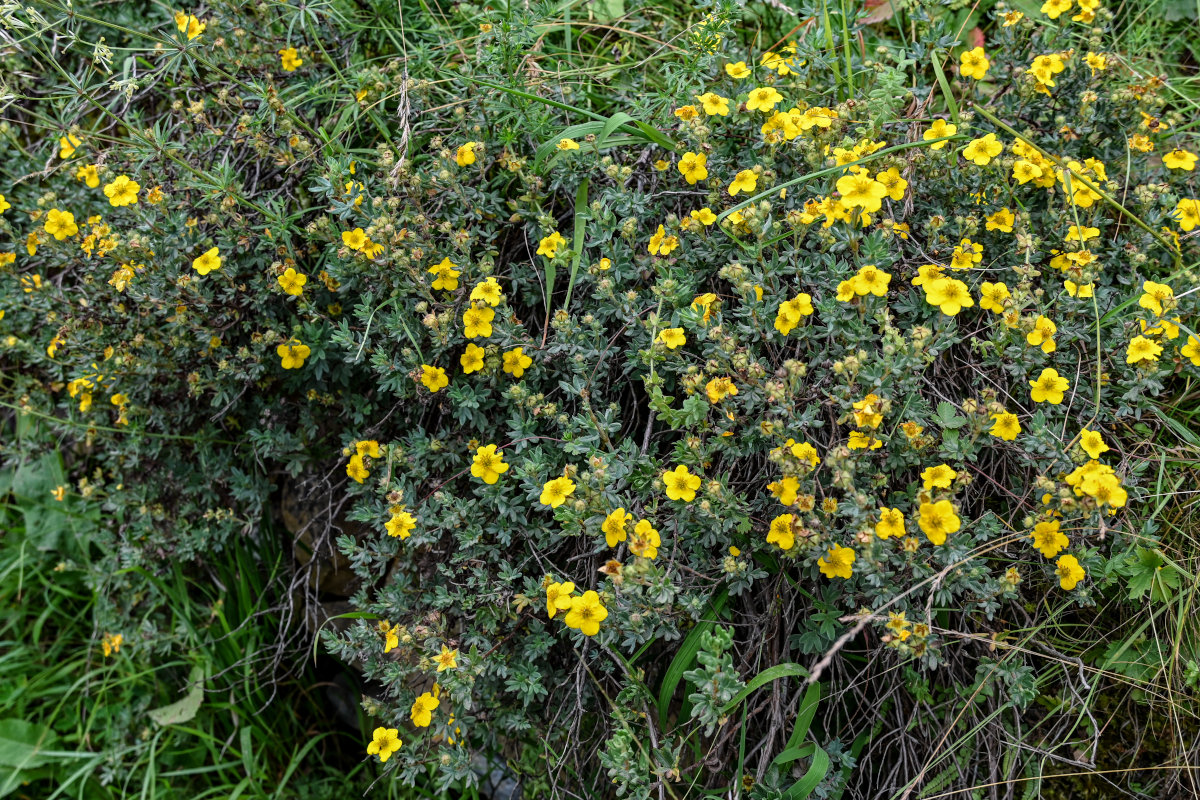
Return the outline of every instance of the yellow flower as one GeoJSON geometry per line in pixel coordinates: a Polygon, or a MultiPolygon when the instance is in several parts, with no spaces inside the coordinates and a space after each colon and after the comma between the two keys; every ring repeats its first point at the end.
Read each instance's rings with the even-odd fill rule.
{"type": "Polygon", "coordinates": [[[449,381],[443,368],[424,364],[421,365],[422,373],[420,381],[431,393],[435,393],[448,385],[449,381]]]}
{"type": "Polygon", "coordinates": [[[1005,301],[1009,299],[1011,295],[1006,285],[1001,282],[994,283],[982,282],[980,289],[980,308],[998,313],[1004,313],[1005,307],[1005,301]]]}
{"type": "Polygon", "coordinates": [[[492,335],[493,329],[491,324],[495,316],[495,311],[489,307],[478,308],[472,307],[466,310],[463,315],[464,335],[468,338],[487,338],[492,335]]]}
{"type": "Polygon", "coordinates": [[[432,721],[432,712],[440,706],[440,700],[429,692],[425,692],[417,697],[412,706],[410,714],[410,718],[415,727],[428,727],[432,721]]]}
{"type": "Polygon", "coordinates": [[[790,476],[785,476],[779,481],[769,483],[767,487],[771,494],[781,503],[786,506],[796,503],[798,495],[799,486],[799,482],[797,478],[790,476]]]}
{"type": "Polygon", "coordinates": [[[1060,580],[1060,587],[1065,590],[1073,590],[1086,576],[1086,572],[1075,557],[1070,555],[1064,555],[1058,559],[1056,566],[1056,573],[1060,580]]]}
{"type": "Polygon", "coordinates": [[[475,150],[479,143],[468,141],[457,148],[455,158],[457,165],[461,167],[469,166],[475,163],[477,159],[475,150]]]}
{"type": "Polygon", "coordinates": [[[287,72],[293,72],[303,64],[303,60],[299,58],[296,48],[290,47],[278,51],[278,55],[280,56],[282,69],[287,72]]]}
{"type": "Polygon", "coordinates": [[[794,297],[782,303],[777,312],[774,327],[785,336],[801,322],[802,317],[812,315],[814,311],[811,301],[811,296],[806,293],[800,293],[794,297]]]}
{"type": "Polygon", "coordinates": [[[1159,356],[1162,352],[1162,347],[1151,339],[1144,336],[1136,336],[1131,341],[1127,349],[1126,364],[1136,364],[1144,361],[1152,363],[1157,361],[1159,356]]]}
{"type": "Polygon", "coordinates": [[[556,231],[540,240],[536,253],[552,259],[557,256],[558,248],[565,244],[566,240],[556,231]]]}
{"type": "Polygon", "coordinates": [[[847,446],[850,450],[864,449],[873,450],[880,448],[882,445],[882,441],[861,431],[852,431],[849,436],[847,446]]]}
{"type": "Polygon", "coordinates": [[[989,432],[994,437],[1007,441],[1013,441],[1021,431],[1018,418],[1015,413],[1003,412],[990,415],[995,422],[989,432]]]}
{"type": "MultiPolygon", "coordinates": [[[[928,141],[955,135],[957,130],[957,126],[948,122],[943,119],[939,118],[934,120],[930,128],[923,132],[923,140],[928,141]]],[[[948,142],[942,141],[931,145],[930,149],[935,150],[939,150],[945,147],[948,142]]]]}
{"type": "Polygon", "coordinates": [[[883,198],[888,196],[888,188],[882,183],[872,178],[866,172],[862,172],[842,176],[837,182],[836,187],[844,204],[851,207],[860,207],[865,212],[869,213],[877,211],[881,208],[883,198]]]}
{"type": "Polygon", "coordinates": [[[1002,208],[986,218],[986,230],[993,230],[1007,233],[1012,232],[1015,216],[1012,211],[1007,208],[1002,208]]]}
{"type": "Polygon", "coordinates": [[[486,302],[488,306],[500,306],[500,301],[504,300],[504,291],[500,289],[500,285],[494,277],[489,277],[475,284],[475,288],[470,291],[470,299],[478,301],[486,302]]]}
{"type": "Polygon", "coordinates": [[[706,325],[711,317],[713,305],[717,303],[717,296],[712,293],[705,293],[694,298],[690,306],[694,310],[703,310],[703,321],[706,325]]]}
{"type": "Polygon", "coordinates": [[[693,185],[699,181],[705,180],[708,176],[706,166],[706,155],[702,153],[685,152],[678,163],[678,169],[689,185],[693,185]]]}
{"type": "Polygon", "coordinates": [[[897,168],[893,167],[890,169],[880,172],[875,176],[875,180],[885,186],[887,190],[887,196],[894,201],[899,201],[903,199],[906,190],[908,186],[908,182],[902,178],[897,168]]]}
{"type": "Polygon", "coordinates": [[[1056,19],[1064,13],[1068,12],[1073,7],[1073,0],[1046,0],[1041,7],[1041,12],[1045,14],[1051,19],[1056,19]]]}
{"type": "Polygon", "coordinates": [[[1003,151],[1003,145],[992,132],[983,137],[972,140],[963,150],[962,156],[980,167],[986,165],[1003,151]]]}
{"type": "Polygon", "coordinates": [[[558,611],[570,611],[572,604],[572,595],[575,590],[574,582],[566,582],[560,583],[552,582],[547,585],[547,610],[549,618],[553,618],[558,611]]]}
{"type": "Polygon", "coordinates": [[[1181,230],[1188,233],[1200,224],[1200,200],[1193,198],[1185,198],[1179,200],[1174,213],[1179,217],[1179,222],[1181,230]]]}
{"type": "Polygon", "coordinates": [[[659,224],[656,232],[652,237],[648,245],[648,250],[651,254],[656,255],[666,256],[676,248],[679,243],[678,238],[673,235],[667,235],[664,226],[659,224]]]}
{"type": "Polygon", "coordinates": [[[1152,152],[1155,148],[1153,141],[1143,134],[1140,133],[1129,136],[1127,140],[1130,147],[1141,152],[1152,152]]]}
{"type": "Polygon", "coordinates": [[[794,54],[797,49],[793,46],[789,46],[792,56],[788,57],[769,51],[764,52],[759,62],[765,67],[776,70],[780,76],[785,76],[792,74],[791,65],[794,64],[794,54]]]}
{"type": "Polygon", "coordinates": [[[1010,27],[1016,24],[1024,17],[1024,13],[1019,11],[1007,11],[1004,15],[1003,27],[1010,27]]]}
{"type": "Polygon", "coordinates": [[[924,489],[927,491],[933,488],[949,488],[952,482],[957,476],[957,472],[946,464],[942,464],[937,466],[928,468],[921,473],[921,477],[924,483],[924,489]]]}
{"type": "Polygon", "coordinates": [[[293,268],[288,267],[282,275],[278,276],[277,281],[285,293],[292,296],[301,296],[303,292],[303,288],[307,281],[307,276],[298,272],[293,268]]]}
{"type": "Polygon", "coordinates": [[[631,553],[636,556],[652,560],[657,557],[657,548],[662,544],[659,533],[648,520],[643,519],[637,523],[629,540],[629,548],[631,553]]]}
{"type": "Polygon", "coordinates": [[[361,250],[368,241],[363,229],[360,227],[349,231],[343,231],[341,234],[341,239],[344,245],[352,250],[361,250]]]}
{"type": "Polygon", "coordinates": [[[990,66],[990,62],[986,55],[983,47],[976,47],[971,50],[963,52],[960,57],[960,74],[976,80],[983,80],[990,66]]]}
{"type": "Polygon", "coordinates": [[[933,281],[925,286],[927,302],[931,305],[939,307],[943,314],[955,316],[964,308],[973,306],[974,302],[970,295],[967,285],[960,280],[942,277],[933,281]]]}
{"type": "Polygon", "coordinates": [[[1053,76],[1062,72],[1065,68],[1062,58],[1058,53],[1038,55],[1030,65],[1029,73],[1033,75],[1038,85],[1038,89],[1043,93],[1049,95],[1048,87],[1056,86],[1053,76]]]}
{"type": "Polygon", "coordinates": [[[310,347],[293,338],[286,343],[280,345],[276,348],[277,354],[281,359],[281,365],[283,369],[298,369],[302,367],[306,358],[310,355],[311,351],[310,347]]]}
{"type": "Polygon", "coordinates": [[[578,630],[588,636],[596,636],[599,631],[599,625],[608,615],[608,611],[602,604],[597,593],[589,590],[571,600],[571,606],[563,622],[569,627],[578,630]]]}
{"type": "Polygon", "coordinates": [[[572,495],[576,487],[575,482],[564,476],[552,480],[545,483],[539,500],[541,504],[556,508],[562,505],[568,497],[572,495]]]}
{"type": "Polygon", "coordinates": [[[743,79],[751,75],[751,71],[744,61],[733,62],[726,64],[724,68],[727,75],[735,79],[743,79]]]}
{"type": "Polygon", "coordinates": [[[59,156],[62,159],[67,159],[71,157],[75,151],[82,143],[80,139],[73,134],[68,134],[67,136],[59,138],[59,145],[60,149],[59,156]]]}
{"type": "Polygon", "coordinates": [[[837,578],[848,579],[852,576],[853,566],[857,556],[853,549],[834,544],[823,557],[819,558],[817,562],[821,574],[828,578],[837,578]]]}
{"type": "Polygon", "coordinates": [[[728,396],[735,396],[739,393],[736,386],[729,377],[723,376],[711,379],[706,385],[705,388],[706,395],[710,403],[715,404],[720,402],[728,396]]]}
{"type": "Polygon", "coordinates": [[[206,23],[202,22],[193,15],[189,15],[179,12],[175,12],[174,18],[177,28],[181,33],[185,33],[188,40],[193,40],[202,34],[206,27],[206,23]]]}
{"type": "Polygon", "coordinates": [[[1080,445],[1092,460],[1100,457],[1102,453],[1111,449],[1104,441],[1101,432],[1084,428],[1080,434],[1080,445]]]}
{"type": "Polygon", "coordinates": [[[556,145],[556,148],[561,151],[565,151],[580,150],[579,145],[572,139],[564,137],[560,139],[556,145]]]}
{"type": "Polygon", "coordinates": [[[378,627],[379,632],[383,634],[384,640],[384,653],[386,654],[399,647],[400,626],[391,624],[386,620],[379,620],[378,627]]]}
{"type": "Polygon", "coordinates": [[[1065,392],[1069,387],[1069,380],[1059,375],[1054,368],[1045,368],[1036,380],[1030,381],[1031,391],[1031,398],[1035,403],[1047,402],[1054,405],[1061,404],[1065,392]]]}
{"type": "Polygon", "coordinates": [[[607,547],[614,548],[618,543],[627,540],[626,523],[632,518],[622,506],[607,515],[601,527],[605,536],[607,547]]]}
{"type": "Polygon", "coordinates": [[[1021,159],[1014,162],[1013,169],[1013,177],[1022,185],[1042,177],[1043,173],[1043,169],[1038,165],[1026,159],[1021,159]]]}
{"type": "Polygon", "coordinates": [[[1069,540],[1060,530],[1060,523],[1056,520],[1037,523],[1031,535],[1033,540],[1034,548],[1040,551],[1045,558],[1052,558],[1069,544],[1069,540]]]}
{"type": "Polygon", "coordinates": [[[1069,227],[1067,236],[1065,237],[1065,241],[1070,242],[1074,241],[1085,242],[1098,237],[1100,232],[1096,227],[1083,226],[1082,231],[1079,226],[1073,224],[1069,227]]]}
{"type": "Polygon", "coordinates": [[[502,359],[502,368],[505,373],[511,374],[518,379],[523,376],[525,370],[532,365],[532,358],[523,354],[523,347],[518,347],[504,353],[502,359]]]}
{"type": "Polygon", "coordinates": [[[442,644],[440,653],[433,658],[437,666],[436,672],[440,673],[448,669],[457,669],[457,663],[458,649],[451,650],[442,644]]]}
{"type": "Polygon", "coordinates": [[[920,507],[918,525],[932,544],[939,545],[944,544],[947,534],[960,530],[961,522],[952,503],[947,500],[941,500],[934,503],[922,503],[920,507]]]}
{"type": "Polygon", "coordinates": [[[1086,298],[1090,298],[1094,296],[1094,283],[1090,283],[1081,285],[1067,279],[1064,283],[1064,287],[1071,297],[1086,298]]]}
{"type": "Polygon", "coordinates": [[[668,497],[673,500],[689,503],[693,501],[702,482],[700,476],[691,474],[686,466],[678,465],[673,471],[669,470],[664,472],[661,477],[668,497]]]}
{"type": "Polygon", "coordinates": [[[766,539],[767,543],[774,544],[786,551],[793,548],[795,541],[793,525],[795,518],[793,514],[786,513],[776,517],[771,521],[766,539]]]}
{"type": "Polygon", "coordinates": [[[1180,349],[1181,354],[1190,360],[1193,365],[1200,366],[1200,341],[1194,336],[1189,336],[1186,345],[1180,349]]]}
{"type": "Polygon", "coordinates": [[[878,537],[885,540],[891,537],[903,537],[905,533],[904,517],[901,511],[895,508],[880,508],[880,517],[875,526],[874,531],[878,537]]]}
{"type": "Polygon", "coordinates": [[[1147,280],[1143,282],[1142,294],[1137,305],[1153,312],[1157,316],[1162,316],[1166,310],[1174,306],[1175,300],[1172,288],[1168,285],[1147,280]]]}
{"type": "Polygon", "coordinates": [[[827,107],[814,106],[806,109],[800,117],[798,124],[802,131],[808,131],[815,127],[823,129],[827,129],[831,127],[833,120],[839,117],[838,113],[834,110],[827,107]]]}
{"type": "Polygon", "coordinates": [[[748,110],[753,111],[760,110],[764,112],[770,112],[774,107],[778,103],[783,99],[781,94],[771,87],[759,87],[750,91],[746,104],[748,110]]]}
{"type": "Polygon", "coordinates": [[[860,296],[873,295],[879,297],[886,296],[891,275],[879,269],[874,265],[863,265],[852,280],[855,294],[860,296]]]}
{"type": "Polygon", "coordinates": [[[469,374],[481,370],[484,365],[485,350],[482,348],[472,343],[468,343],[464,352],[460,357],[460,363],[465,374],[469,374]]]}
{"type": "Polygon", "coordinates": [[[71,212],[66,212],[55,209],[51,209],[47,214],[43,229],[59,242],[78,233],[78,227],[71,212]]]}
{"type": "Polygon", "coordinates": [[[1197,160],[1197,156],[1189,151],[1177,148],[1163,155],[1162,158],[1163,163],[1168,169],[1172,169],[1186,171],[1193,171],[1197,160]]]}
{"type": "Polygon", "coordinates": [[[441,262],[428,268],[427,273],[436,276],[432,284],[432,288],[436,290],[453,291],[457,289],[458,285],[458,278],[461,273],[455,269],[456,265],[447,258],[443,258],[441,262]]]}
{"type": "MultiPolygon", "coordinates": [[[[416,520],[412,514],[402,509],[397,509],[385,524],[385,529],[388,535],[402,540],[408,538],[416,526],[416,520]]],[[[362,463],[361,456],[355,456],[351,460],[358,459],[358,466],[363,468],[361,473],[365,478],[366,470],[362,463]]],[[[355,479],[362,483],[361,479],[355,479]]]]}
{"type": "Polygon", "coordinates": [[[479,447],[475,453],[471,469],[472,476],[481,479],[487,484],[495,484],[498,480],[499,476],[508,470],[509,466],[503,459],[503,451],[497,451],[497,445],[493,444],[479,447]]]}
{"type": "Polygon", "coordinates": [[[739,192],[752,193],[756,188],[756,184],[758,177],[757,173],[748,169],[739,171],[728,188],[728,193],[732,196],[736,196],[739,192]]]}
{"type": "Polygon", "coordinates": [[[75,178],[84,182],[90,188],[97,188],[99,185],[99,177],[98,170],[96,165],[86,165],[78,168],[75,173],[75,178]]]}
{"type": "Polygon", "coordinates": [[[1043,351],[1048,354],[1054,352],[1056,347],[1053,337],[1057,330],[1055,322],[1040,314],[1035,320],[1033,329],[1026,336],[1027,343],[1032,346],[1040,346],[1043,351]]]}
{"type": "Polygon", "coordinates": [[[689,215],[691,219],[696,221],[705,226],[709,226],[716,222],[717,217],[708,207],[691,211],[689,215]]]}
{"type": "Polygon", "coordinates": [[[123,643],[123,634],[117,634],[105,633],[101,642],[101,647],[104,657],[108,657],[119,652],[120,648],[123,643]]]}
{"type": "Polygon", "coordinates": [[[657,339],[669,349],[673,350],[686,344],[686,336],[683,329],[677,327],[675,328],[668,328],[659,332],[657,339]]]}
{"type": "Polygon", "coordinates": [[[711,116],[715,115],[726,116],[729,112],[729,99],[712,92],[708,92],[695,98],[701,103],[706,115],[711,116]]]}

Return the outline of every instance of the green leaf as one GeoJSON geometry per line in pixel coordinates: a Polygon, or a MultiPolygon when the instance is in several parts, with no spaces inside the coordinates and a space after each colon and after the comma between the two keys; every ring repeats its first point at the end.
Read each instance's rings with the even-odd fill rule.
{"type": "Polygon", "coordinates": [[[49,763],[50,759],[42,753],[55,743],[57,737],[49,727],[41,726],[19,719],[0,719],[0,766],[17,770],[30,769],[49,763]]]}
{"type": "Polygon", "coordinates": [[[624,0],[592,0],[591,7],[594,19],[598,21],[609,21],[621,18],[626,13],[626,9],[624,0]]]}
{"type": "Polygon", "coordinates": [[[797,747],[807,734],[815,715],[820,701],[821,683],[813,683],[807,689],[800,705],[792,733],[784,749],[797,747]]]}
{"type": "Polygon", "coordinates": [[[939,426],[944,429],[955,430],[966,425],[968,421],[965,417],[959,416],[955,407],[950,403],[942,401],[938,404],[936,421],[939,426]]]}
{"type": "Polygon", "coordinates": [[[667,713],[673,695],[685,672],[689,670],[700,648],[702,635],[713,628],[717,617],[728,601],[728,588],[723,588],[719,594],[710,602],[708,611],[703,618],[684,639],[662,679],[659,690],[658,706],[660,726],[665,729],[667,722],[667,713]]]}
{"type": "Polygon", "coordinates": [[[573,254],[568,285],[562,308],[569,311],[571,297],[582,255],[588,214],[588,199],[589,179],[585,177],[577,189],[574,210],[574,228],[572,248],[573,254]]]}
{"type": "Polygon", "coordinates": [[[796,663],[788,662],[764,670],[757,675],[728,703],[722,708],[722,713],[728,713],[757,689],[766,684],[782,678],[795,676],[808,677],[808,669],[796,663]]]}
{"type": "Polygon", "coordinates": [[[810,796],[820,782],[825,778],[831,764],[831,760],[827,753],[820,747],[814,744],[812,746],[815,750],[811,765],[803,777],[783,793],[785,800],[801,800],[810,796]]]}
{"type": "Polygon", "coordinates": [[[149,710],[147,714],[153,721],[163,726],[186,723],[192,720],[198,712],[203,700],[204,669],[201,665],[195,665],[189,674],[188,683],[191,687],[182,699],[174,703],[155,709],[149,710]]]}
{"type": "Polygon", "coordinates": [[[1180,584],[1180,576],[1178,570],[1172,565],[1165,561],[1158,551],[1139,547],[1132,556],[1127,556],[1118,571],[1127,578],[1128,598],[1134,601],[1141,600],[1148,592],[1151,602],[1167,602],[1173,597],[1180,584]]]}
{"type": "Polygon", "coordinates": [[[935,76],[941,89],[953,122],[957,125],[960,121],[959,110],[948,82],[941,67],[939,54],[935,51],[932,55],[931,61],[935,76]]]}

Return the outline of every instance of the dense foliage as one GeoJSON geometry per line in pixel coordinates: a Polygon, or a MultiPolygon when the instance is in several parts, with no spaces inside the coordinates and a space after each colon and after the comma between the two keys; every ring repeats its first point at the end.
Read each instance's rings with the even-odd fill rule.
{"type": "MultiPolygon", "coordinates": [[[[1047,758],[1094,766],[1101,726],[1073,705],[1118,657],[1103,648],[1066,656],[1044,631],[1075,625],[1128,586],[1161,602],[1189,575],[1160,550],[1151,509],[1162,509],[1165,408],[1181,404],[1200,371],[1195,288],[1200,217],[1193,138],[1167,84],[1109,46],[1113,15],[1096,1],[1051,0],[1041,7],[992,9],[987,43],[972,41],[939,4],[909,4],[895,39],[864,47],[865,22],[844,3],[799,10],[721,2],[692,10],[595,2],[574,22],[541,8],[456,6],[434,14],[413,8],[218,4],[172,14],[131,3],[87,9],[49,2],[2,8],[7,111],[0,127],[0,361],[4,407],[51,432],[71,474],[52,500],[100,513],[76,564],[97,596],[99,656],[149,665],[179,650],[160,577],[181,564],[206,565],[287,525],[298,563],[280,602],[289,621],[363,676],[364,747],[387,780],[446,789],[476,783],[504,758],[534,796],[594,789],[637,798],[740,784],[754,798],[950,788],[1042,777],[1033,756],[975,757],[1031,725],[1047,758]],[[587,47],[587,70],[563,71],[587,47]]],[[[144,723],[129,717],[108,732],[132,745],[144,723]]],[[[44,441],[6,450],[15,464],[44,441]]]]}

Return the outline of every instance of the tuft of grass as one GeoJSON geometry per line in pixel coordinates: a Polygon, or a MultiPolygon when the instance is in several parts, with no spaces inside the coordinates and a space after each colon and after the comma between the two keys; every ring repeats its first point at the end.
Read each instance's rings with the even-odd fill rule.
{"type": "MultiPolygon", "coordinates": [[[[145,573],[146,595],[117,599],[136,615],[146,609],[138,629],[109,630],[103,593],[86,568],[95,516],[81,514],[69,494],[57,502],[49,492],[64,481],[61,458],[53,452],[0,470],[0,656],[0,774],[0,796],[102,800],[110,798],[311,798],[341,798],[350,786],[365,790],[376,769],[362,758],[362,734],[352,719],[340,721],[328,712],[333,699],[353,710],[359,699],[342,667],[325,663],[314,669],[301,650],[281,650],[283,554],[269,526],[195,570],[178,567],[162,574],[145,573]],[[120,650],[106,657],[100,645],[106,634],[122,635],[120,650]]],[[[27,440],[37,432],[26,426],[21,433],[27,440]]]]}

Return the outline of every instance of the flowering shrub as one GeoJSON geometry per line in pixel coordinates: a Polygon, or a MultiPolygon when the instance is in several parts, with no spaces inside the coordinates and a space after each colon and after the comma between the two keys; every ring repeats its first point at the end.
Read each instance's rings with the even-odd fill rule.
{"type": "MultiPolygon", "coordinates": [[[[750,731],[760,796],[794,785],[786,752],[806,738],[795,717],[844,647],[920,675],[958,666],[953,650],[1095,604],[1134,542],[1161,397],[1200,368],[1193,289],[1200,207],[1192,153],[1161,84],[1103,48],[1106,9],[1063,1],[1032,15],[999,8],[987,47],[960,48],[942,20],[914,15],[915,41],[863,55],[850,46],[855,23],[831,14],[763,49],[742,39],[739,8],[723,4],[678,25],[676,44],[656,64],[672,88],[648,94],[631,77],[611,88],[625,110],[592,113],[580,92],[539,80],[533,52],[544,33],[534,15],[458,9],[478,30],[447,71],[419,76],[395,58],[344,66],[318,11],[185,12],[123,42],[149,61],[137,78],[111,75],[121,21],[9,11],[5,23],[39,33],[13,61],[39,65],[59,86],[39,87],[13,69],[24,98],[0,145],[11,169],[1,202],[4,397],[8,406],[52,421],[76,455],[76,491],[110,518],[102,559],[109,628],[123,630],[125,651],[170,649],[135,567],[209,557],[270,513],[271,483],[298,485],[327,505],[305,541],[354,573],[353,618],[323,628],[322,644],[368,679],[366,750],[401,781],[416,782],[434,766],[441,786],[476,780],[472,754],[534,746],[553,780],[585,787],[598,767],[619,793],[645,798],[660,784],[724,784],[740,778],[739,737],[750,731]],[[51,29],[74,33],[73,59],[58,65],[45,39],[51,29]]],[[[832,725],[815,729],[803,762],[830,792],[855,768],[854,735],[832,725]]],[[[1001,692],[1023,710],[1039,690],[1016,649],[999,669],[1001,692]]]]}

